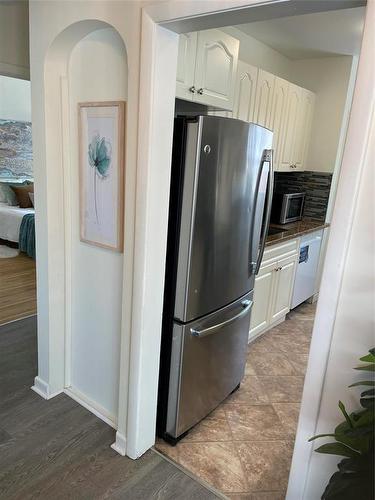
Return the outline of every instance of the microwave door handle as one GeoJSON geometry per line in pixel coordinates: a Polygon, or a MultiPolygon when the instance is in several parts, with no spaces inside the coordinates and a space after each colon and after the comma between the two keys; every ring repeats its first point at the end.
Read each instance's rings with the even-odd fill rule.
{"type": "Polygon", "coordinates": [[[263,213],[261,234],[258,255],[255,268],[255,274],[258,274],[263,256],[269,225],[271,213],[273,192],[274,184],[273,161],[273,150],[265,150],[263,155],[263,159],[261,168],[262,172],[266,164],[270,165],[269,166],[268,173],[268,181],[266,195],[265,210],[263,213]]]}

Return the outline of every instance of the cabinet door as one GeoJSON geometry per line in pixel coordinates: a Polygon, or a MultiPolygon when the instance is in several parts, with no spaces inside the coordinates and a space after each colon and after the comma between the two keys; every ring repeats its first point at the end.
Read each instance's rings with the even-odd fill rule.
{"type": "Polygon", "coordinates": [[[308,147],[310,141],[311,129],[314,107],[315,97],[314,93],[306,89],[301,88],[301,103],[297,119],[295,139],[294,152],[294,164],[297,168],[297,170],[304,170],[308,147]]]}
{"type": "Polygon", "coordinates": [[[176,97],[186,100],[192,100],[194,95],[190,89],[194,85],[195,67],[197,40],[197,33],[191,33],[181,34],[179,38],[178,58],[176,82],[176,97]]]}
{"type": "Polygon", "coordinates": [[[291,297],[296,267],[297,255],[295,255],[278,261],[275,273],[275,286],[271,310],[270,323],[272,323],[284,317],[290,311],[291,297]]]}
{"type": "Polygon", "coordinates": [[[233,117],[248,122],[252,122],[254,117],[254,113],[258,68],[250,65],[242,61],[238,61],[238,66],[235,90],[233,117]]]}
{"type": "Polygon", "coordinates": [[[195,101],[204,104],[217,107],[228,110],[233,110],[235,79],[236,79],[239,44],[238,40],[218,30],[206,30],[198,33],[198,39],[195,78],[195,85],[197,92],[194,96],[195,101]]]}
{"type": "Polygon", "coordinates": [[[275,170],[278,170],[281,146],[282,140],[283,128],[285,124],[285,120],[289,87],[289,82],[276,76],[270,121],[270,128],[273,132],[274,165],[275,170]]]}
{"type": "Polygon", "coordinates": [[[254,303],[252,308],[250,324],[249,341],[254,338],[267,327],[269,322],[270,306],[272,298],[273,284],[274,278],[276,274],[274,270],[277,264],[273,263],[260,269],[260,271],[255,280],[254,293],[254,303]]]}
{"type": "Polygon", "coordinates": [[[270,124],[272,104],[275,82],[276,76],[263,70],[259,69],[258,74],[256,95],[254,115],[254,122],[260,125],[265,127],[270,128],[270,124]]]}
{"type": "Polygon", "coordinates": [[[295,153],[296,149],[295,145],[296,137],[296,128],[301,106],[301,88],[293,84],[289,84],[289,89],[286,110],[285,122],[282,133],[280,155],[278,161],[278,170],[287,171],[293,171],[297,168],[294,165],[295,153]]]}

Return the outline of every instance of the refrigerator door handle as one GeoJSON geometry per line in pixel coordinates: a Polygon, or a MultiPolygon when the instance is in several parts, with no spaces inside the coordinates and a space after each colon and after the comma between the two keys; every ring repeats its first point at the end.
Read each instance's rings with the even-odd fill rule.
{"type": "Polygon", "coordinates": [[[260,178],[261,180],[265,165],[268,165],[268,175],[267,192],[267,196],[265,204],[265,211],[263,212],[261,234],[260,238],[260,242],[258,250],[256,262],[251,263],[252,270],[257,274],[258,274],[263,256],[267,235],[270,219],[271,214],[272,202],[274,183],[273,160],[273,150],[264,150],[263,154],[261,167],[260,172],[260,178]]]}
{"type": "Polygon", "coordinates": [[[191,335],[195,337],[203,337],[211,334],[215,331],[229,324],[247,314],[249,310],[253,305],[253,301],[249,300],[245,300],[241,302],[243,309],[241,312],[225,321],[207,328],[202,329],[198,329],[192,328],[190,330],[191,335]]]}

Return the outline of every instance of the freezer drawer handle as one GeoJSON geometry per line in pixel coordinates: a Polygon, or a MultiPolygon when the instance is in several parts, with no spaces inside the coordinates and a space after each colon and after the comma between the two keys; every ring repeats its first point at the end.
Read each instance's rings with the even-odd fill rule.
{"type": "Polygon", "coordinates": [[[247,313],[252,306],[253,301],[249,300],[245,300],[240,303],[244,309],[239,313],[233,317],[225,321],[207,328],[201,330],[192,328],[190,330],[191,335],[197,337],[203,337],[212,334],[216,330],[221,328],[229,324],[247,314],[247,313]]]}

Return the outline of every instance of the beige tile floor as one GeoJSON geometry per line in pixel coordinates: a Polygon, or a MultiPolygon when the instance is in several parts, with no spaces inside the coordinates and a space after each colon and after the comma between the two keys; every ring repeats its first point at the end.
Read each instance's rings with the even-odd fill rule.
{"type": "Polygon", "coordinates": [[[285,498],[291,460],[311,336],[316,306],[305,303],[289,313],[285,322],[275,327],[249,345],[245,377],[239,390],[230,396],[215,410],[174,447],[159,439],[155,448],[211,485],[232,500],[280,500],[285,498]]]}

